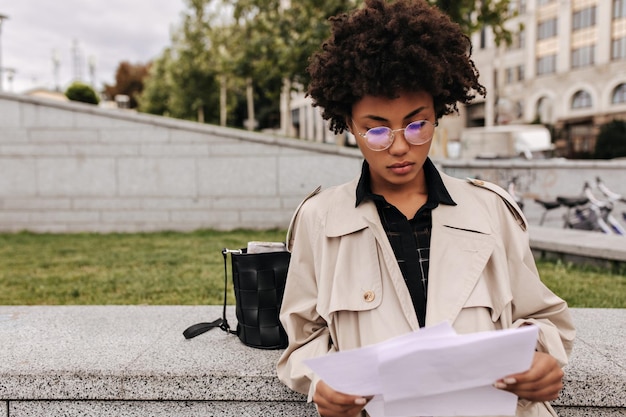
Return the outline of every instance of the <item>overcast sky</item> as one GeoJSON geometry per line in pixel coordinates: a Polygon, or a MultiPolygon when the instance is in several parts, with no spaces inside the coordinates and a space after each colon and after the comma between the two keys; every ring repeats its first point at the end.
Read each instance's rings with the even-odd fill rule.
{"type": "Polygon", "coordinates": [[[2,67],[16,70],[11,83],[4,72],[2,90],[20,93],[33,88],[43,87],[53,89],[58,83],[63,91],[75,77],[89,84],[95,79],[95,85],[99,90],[104,83],[113,84],[116,70],[119,62],[146,63],[160,55],[164,48],[171,44],[170,32],[181,24],[181,14],[185,7],[183,0],[0,0],[0,13],[9,17],[2,24],[0,39],[2,67]],[[55,57],[58,62],[58,81],[55,76],[54,65],[55,57]],[[95,71],[90,71],[90,62],[95,71]]]}

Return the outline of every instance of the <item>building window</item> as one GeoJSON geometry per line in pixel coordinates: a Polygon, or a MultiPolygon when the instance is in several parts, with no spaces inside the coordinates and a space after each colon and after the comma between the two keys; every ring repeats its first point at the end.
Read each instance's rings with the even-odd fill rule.
{"type": "Polygon", "coordinates": [[[555,1],[556,0],[537,0],[537,5],[540,6],[546,5],[551,3],[555,1]]]}
{"type": "Polygon", "coordinates": [[[596,139],[593,130],[592,124],[590,123],[583,123],[575,125],[571,125],[568,127],[572,150],[576,154],[590,154],[595,148],[596,139]]]}
{"type": "Polygon", "coordinates": [[[537,63],[537,75],[542,75],[554,73],[556,72],[556,55],[549,55],[538,58],[537,63]]]}
{"type": "Polygon", "coordinates": [[[525,14],[526,12],[527,4],[526,6],[527,0],[511,0],[508,6],[508,10],[511,15],[515,13],[520,14],[525,14]]]}
{"type": "Polygon", "coordinates": [[[480,49],[482,50],[486,48],[486,30],[484,26],[480,31],[480,49]]]}
{"type": "Polygon", "coordinates": [[[592,6],[575,12],[573,14],[572,30],[574,31],[597,25],[596,24],[596,6],[592,6]]]}
{"type": "Polygon", "coordinates": [[[612,58],[613,60],[617,60],[626,59],[626,37],[623,37],[618,39],[614,39],[612,42],[612,58]]]}
{"type": "Polygon", "coordinates": [[[519,65],[517,68],[518,78],[519,81],[523,81],[525,78],[525,69],[523,65],[519,65]]]}
{"type": "Polygon", "coordinates": [[[524,80],[524,65],[519,65],[514,67],[509,67],[505,69],[505,84],[512,84],[524,80]]]}
{"type": "Polygon", "coordinates": [[[516,101],[515,104],[515,115],[517,119],[519,119],[523,117],[524,111],[523,112],[524,106],[523,101],[516,101]]]}
{"type": "Polygon", "coordinates": [[[508,9],[509,15],[514,15],[517,11],[517,5],[515,1],[513,0],[514,1],[510,1],[508,5],[508,9]]]}
{"type": "Polygon", "coordinates": [[[512,50],[524,49],[526,44],[525,39],[525,32],[523,28],[519,28],[521,29],[517,32],[513,32],[512,35],[512,40],[510,45],[508,45],[507,49],[512,50]]]}
{"type": "Polygon", "coordinates": [[[572,68],[577,68],[589,66],[594,64],[595,45],[589,45],[573,50],[572,53],[572,62],[571,64],[572,68]]]}
{"type": "Polygon", "coordinates": [[[626,17],[626,0],[613,0],[613,19],[618,19],[626,17]]]}
{"type": "Polygon", "coordinates": [[[626,83],[623,83],[619,85],[613,90],[612,100],[612,104],[621,104],[626,103],[626,83]]]}
{"type": "Polygon", "coordinates": [[[583,90],[580,90],[573,95],[572,101],[571,108],[575,109],[592,108],[592,100],[591,96],[588,92],[583,90]]]}
{"type": "Polygon", "coordinates": [[[513,72],[514,74],[513,68],[506,68],[505,73],[505,80],[506,84],[512,84],[514,81],[514,77],[513,72]]]}
{"type": "Polygon", "coordinates": [[[557,18],[553,18],[541,22],[538,24],[537,33],[537,39],[540,40],[551,38],[557,36],[557,18]]]}
{"type": "Polygon", "coordinates": [[[519,6],[518,10],[519,14],[525,14],[527,9],[527,0],[519,0],[519,6]]]}
{"type": "Polygon", "coordinates": [[[551,123],[552,115],[552,106],[549,98],[544,96],[540,98],[537,102],[536,109],[536,121],[540,123],[551,123]]]}

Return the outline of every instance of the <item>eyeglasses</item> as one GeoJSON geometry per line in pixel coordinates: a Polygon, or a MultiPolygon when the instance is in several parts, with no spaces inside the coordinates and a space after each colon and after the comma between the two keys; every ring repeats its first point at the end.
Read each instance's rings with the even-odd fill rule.
{"type": "MultiPolygon", "coordinates": [[[[408,124],[405,128],[402,128],[393,130],[389,127],[383,126],[376,127],[369,129],[365,133],[357,132],[361,137],[363,137],[368,148],[375,151],[382,151],[388,149],[393,143],[395,136],[395,132],[404,131],[404,136],[407,142],[413,145],[422,145],[428,142],[433,138],[434,132],[434,128],[438,126],[438,122],[433,123],[427,120],[419,120],[408,124]]],[[[354,120],[351,120],[355,126],[354,120]]]]}

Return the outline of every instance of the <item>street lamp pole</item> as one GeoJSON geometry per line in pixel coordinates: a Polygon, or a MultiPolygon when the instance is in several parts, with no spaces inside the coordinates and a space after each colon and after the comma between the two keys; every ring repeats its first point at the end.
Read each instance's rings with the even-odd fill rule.
{"type": "Polygon", "coordinates": [[[2,24],[4,20],[8,19],[8,16],[1,14],[0,15],[0,92],[4,91],[3,90],[3,85],[4,69],[2,63],[2,49],[1,40],[2,28],[2,24]]]}

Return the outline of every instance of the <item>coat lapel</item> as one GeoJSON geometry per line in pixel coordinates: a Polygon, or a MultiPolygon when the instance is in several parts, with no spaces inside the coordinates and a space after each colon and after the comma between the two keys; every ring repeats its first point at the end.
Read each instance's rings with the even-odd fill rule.
{"type": "Polygon", "coordinates": [[[355,207],[357,178],[344,187],[336,188],[336,194],[333,198],[334,204],[331,203],[326,218],[326,226],[325,231],[327,237],[337,237],[353,233],[367,227],[373,219],[377,219],[378,215],[375,205],[365,202],[355,207]]]}
{"type": "MultiPolygon", "coordinates": [[[[441,205],[434,210],[432,216],[432,228],[430,258],[427,315],[427,326],[446,320],[453,323],[473,290],[490,257],[494,250],[496,243],[492,234],[491,226],[486,219],[479,217],[473,217],[471,213],[466,211],[469,206],[461,203],[463,193],[451,193],[459,205],[455,206],[441,205]]],[[[449,189],[455,187],[446,184],[449,189]]]]}
{"type": "MultiPolygon", "coordinates": [[[[429,274],[427,313],[427,325],[433,325],[445,320],[453,323],[476,285],[496,245],[488,220],[481,216],[473,216],[468,210],[475,206],[475,202],[464,201],[468,196],[467,191],[459,188],[468,185],[457,179],[450,181],[447,176],[442,175],[446,186],[458,206],[440,205],[432,212],[432,227],[429,274]]],[[[383,229],[374,202],[365,202],[351,210],[346,210],[346,201],[351,204],[354,200],[355,181],[352,187],[343,187],[342,194],[337,196],[338,203],[329,209],[326,227],[326,237],[337,237],[349,234],[369,227],[381,247],[383,259],[394,289],[401,303],[411,307],[403,310],[408,324],[415,330],[419,328],[410,297],[391,247],[383,229]]]]}
{"type": "MultiPolygon", "coordinates": [[[[357,207],[347,210],[344,202],[353,203],[355,199],[354,191],[356,186],[355,180],[352,187],[345,187],[346,193],[338,196],[336,200],[342,200],[328,211],[326,227],[326,237],[333,237],[344,236],[368,228],[375,238],[380,251],[380,256],[384,265],[380,268],[385,271],[389,278],[402,307],[401,309],[410,328],[414,330],[419,329],[419,325],[408,290],[389,241],[382,226],[375,203],[371,201],[364,201],[357,207]]],[[[360,265],[354,268],[363,267],[360,265]]]]}

